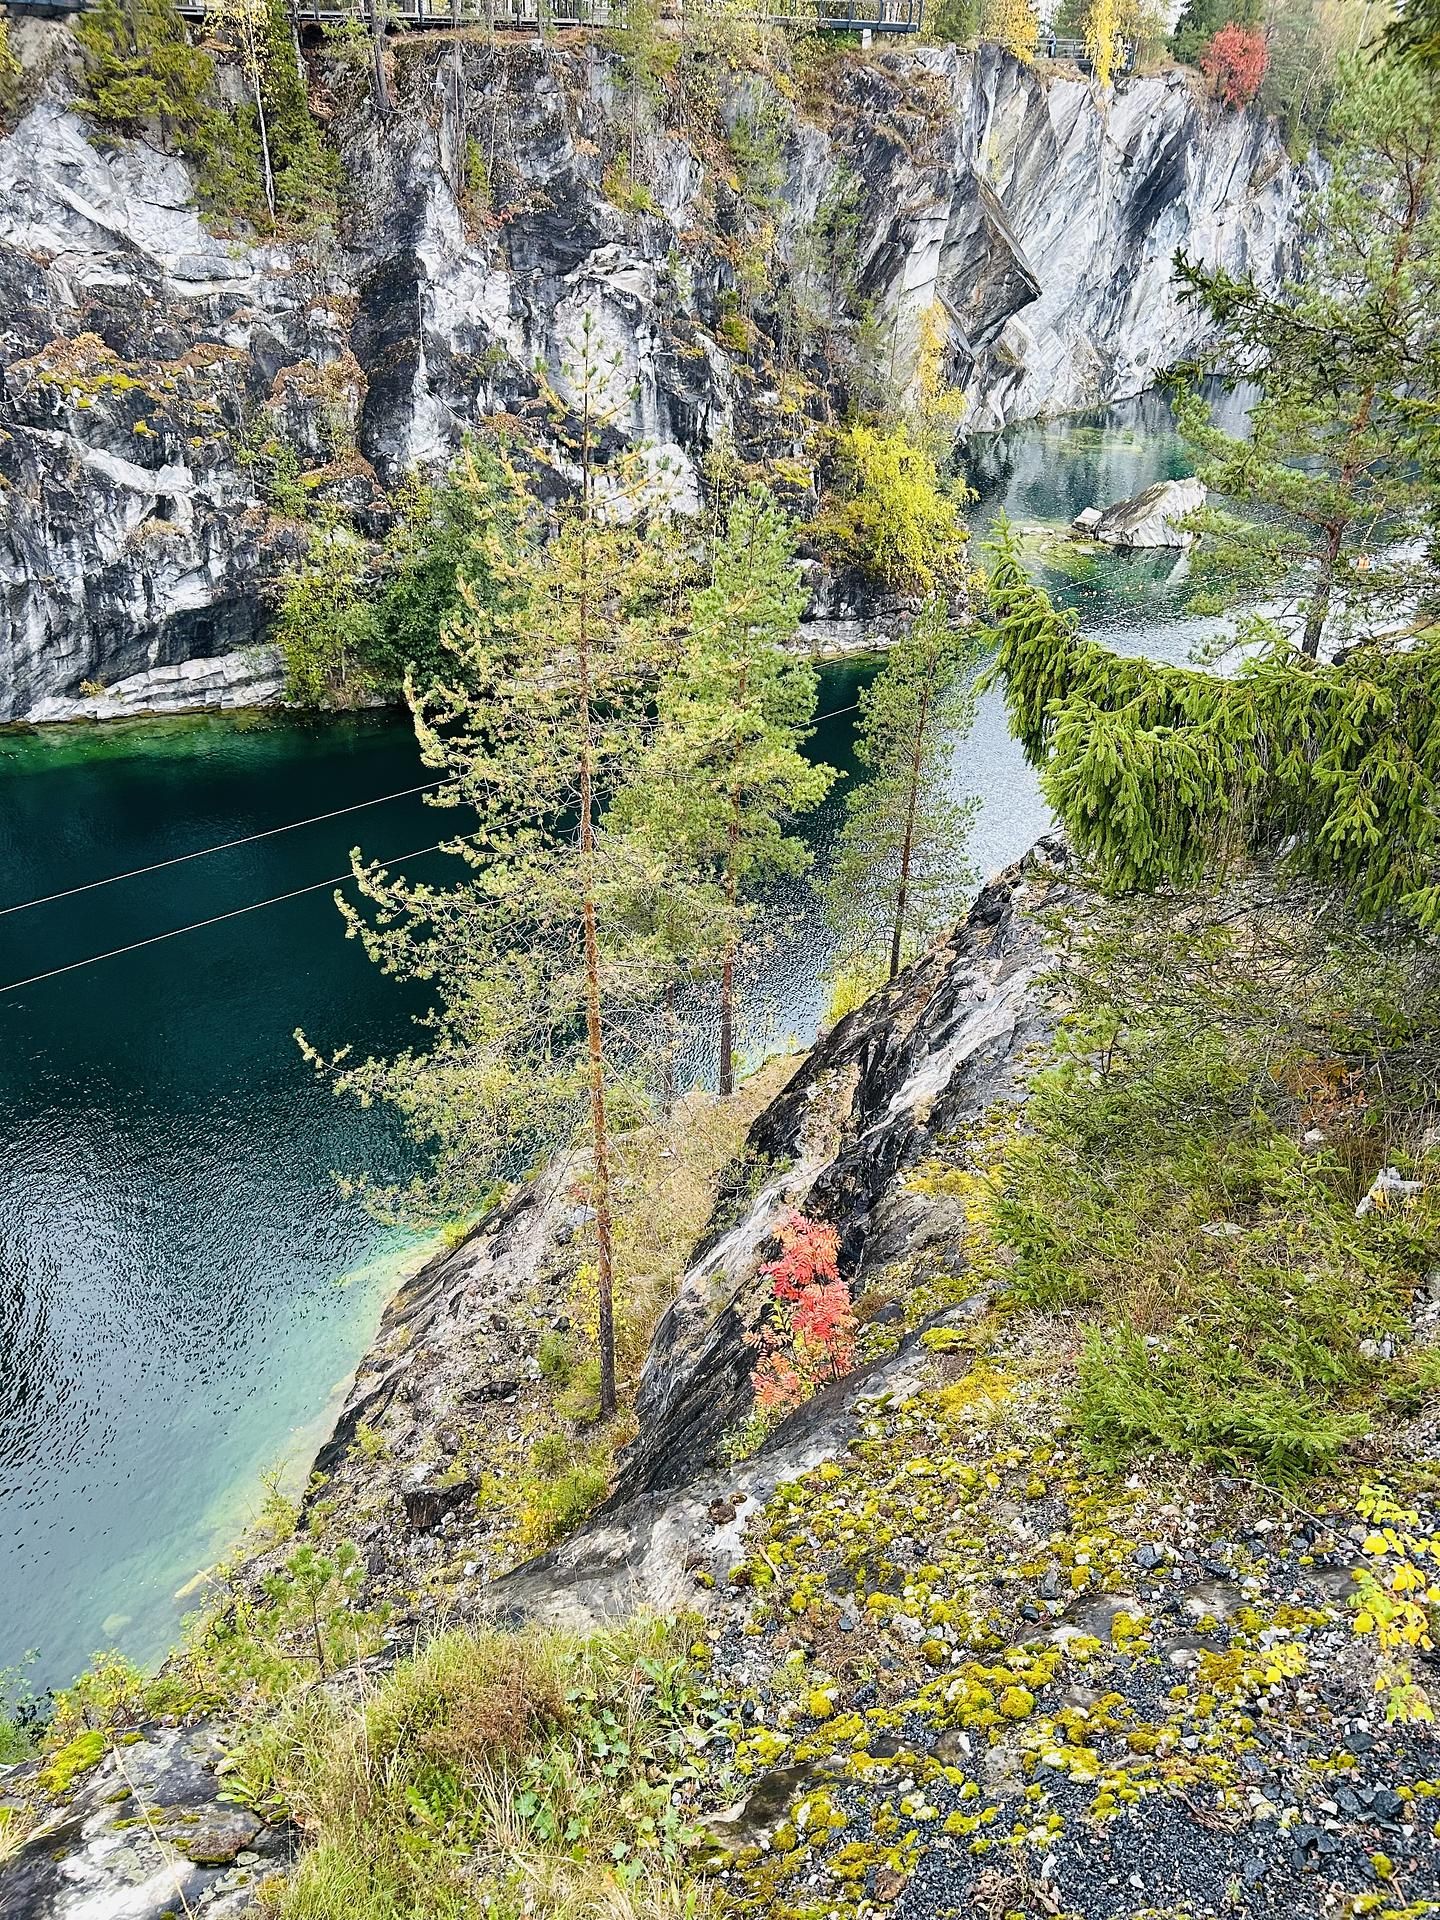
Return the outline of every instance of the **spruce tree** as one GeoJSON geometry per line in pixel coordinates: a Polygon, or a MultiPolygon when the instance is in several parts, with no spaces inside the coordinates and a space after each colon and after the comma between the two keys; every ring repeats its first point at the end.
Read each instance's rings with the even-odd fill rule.
{"type": "Polygon", "coordinates": [[[80,102],[98,121],[133,134],[153,123],[183,151],[192,151],[208,134],[215,115],[216,81],[213,63],[207,54],[192,46],[172,0],[97,0],[78,17],[75,30],[84,57],[84,90],[80,102]]]}
{"type": "Polygon", "coordinates": [[[932,596],[861,698],[855,752],[870,775],[847,795],[845,826],[826,892],[831,919],[841,934],[841,964],[862,964],[882,950],[888,955],[888,978],[893,979],[907,959],[956,915],[974,879],[963,853],[976,803],[954,800],[947,787],[955,742],[969,730],[975,708],[971,671],[978,655],[974,643],[952,627],[943,598],[932,596]]]}
{"type": "Polygon", "coordinates": [[[734,500],[712,554],[709,580],[690,596],[685,643],[660,692],[656,730],[649,751],[616,806],[616,818],[673,852],[677,867],[697,883],[712,883],[723,905],[715,964],[719,993],[719,1090],[726,1095],[734,1088],[736,969],[744,927],[752,912],[745,895],[759,882],[806,869],[810,854],[786,826],[821,801],[835,777],[832,768],[810,762],[803,750],[815,709],[817,681],[810,663],[787,651],[806,598],[794,565],[792,530],[767,493],[756,488],[734,500]]]}
{"type": "Polygon", "coordinates": [[[1079,851],[1107,885],[1123,891],[1189,885],[1256,855],[1338,887],[1366,919],[1395,913],[1432,933],[1440,932],[1440,646],[1435,637],[1401,649],[1359,649],[1342,661],[1324,665],[1298,653],[1279,634],[1248,654],[1234,676],[1169,666],[1117,654],[1080,636],[1073,613],[1060,613],[1026,575],[1016,540],[1002,523],[996,534],[989,588],[996,650],[990,673],[1004,683],[1012,731],[1041,775],[1041,786],[1079,851]]]}
{"type": "Polygon", "coordinates": [[[1410,59],[1431,70],[1440,70],[1440,0],[1400,0],[1384,33],[1385,45],[1396,55],[1410,59]]]}
{"type": "Polygon", "coordinates": [[[1247,439],[1231,438],[1211,425],[1209,408],[1193,389],[1180,394],[1181,425],[1200,453],[1199,476],[1223,499],[1191,517],[1204,539],[1196,558],[1197,604],[1213,608],[1240,596],[1274,602],[1273,618],[1307,656],[1359,641],[1401,637],[1428,621],[1427,603],[1440,587],[1434,527],[1440,519],[1440,464],[1434,456],[1440,388],[1440,79],[1407,62],[1351,66],[1334,119],[1337,138],[1330,181],[1314,208],[1298,277],[1272,292],[1249,278],[1178,261],[1183,293],[1208,311],[1223,339],[1202,369],[1259,385],[1247,439]]]}

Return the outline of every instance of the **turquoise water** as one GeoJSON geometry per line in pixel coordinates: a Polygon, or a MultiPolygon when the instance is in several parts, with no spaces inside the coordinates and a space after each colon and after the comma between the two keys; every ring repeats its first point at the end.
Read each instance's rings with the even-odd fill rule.
{"type": "MultiPolygon", "coordinates": [[[[280,1461],[303,1473],[329,1406],[369,1339],[382,1301],[416,1248],[341,1196],[331,1170],[403,1171],[406,1150],[384,1117],[342,1105],[305,1069],[291,1036],[298,1025],[322,1045],[382,1049],[404,1041],[415,1005],[345,940],[327,888],[260,912],[0,996],[0,1669],[38,1649],[32,1680],[62,1682],[103,1644],[152,1660],[173,1639],[183,1607],[176,1593],[233,1540],[261,1496],[260,1475],[280,1461]]],[[[425,778],[407,724],[394,714],[305,721],[286,718],[200,719],[0,733],[0,907],[410,786],[425,778]]],[[[414,796],[0,920],[0,985],[344,872],[352,843],[385,857],[428,845],[451,826],[414,796]]],[[[977,527],[1003,506],[1020,522],[1057,522],[1185,467],[1164,419],[1142,405],[1099,423],[1021,430],[973,449],[977,527]]],[[[1049,584],[1114,643],[1180,659],[1196,636],[1171,555],[1049,568],[1049,584]]],[[[776,937],[750,975],[748,1050],[811,1039],[823,1004],[830,940],[813,899],[797,888],[776,903],[776,937]]],[[[953,765],[955,786],[982,799],[973,853],[982,874],[1018,855],[1048,823],[1044,807],[991,695],[953,765]]],[[[816,752],[850,771],[851,707],[874,662],[825,669],[816,752]]],[[[841,816],[837,793],[809,826],[822,868],[841,816]]],[[[432,854],[408,869],[439,878],[448,863],[432,854]]],[[[709,1050],[697,1039],[691,1066],[704,1074],[709,1050]]]]}

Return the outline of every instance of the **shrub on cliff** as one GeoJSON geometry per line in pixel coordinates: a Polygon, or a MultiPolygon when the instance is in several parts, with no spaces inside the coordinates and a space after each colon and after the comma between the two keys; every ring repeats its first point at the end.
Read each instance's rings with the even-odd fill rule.
{"type": "Polygon", "coordinates": [[[305,84],[282,0],[240,0],[217,13],[221,52],[238,59],[254,100],[238,108],[223,101],[212,51],[194,46],[171,0],[97,0],[78,17],[75,30],[85,60],[83,107],[103,125],[134,136],[154,128],[162,141],[197,167],[201,203],[212,212],[273,224],[277,213],[297,218],[311,213],[333,178],[334,166],[308,110],[305,84]]]}
{"type": "Polygon", "coordinates": [[[1202,73],[1212,82],[1216,96],[1231,108],[1244,108],[1256,97],[1270,62],[1265,30],[1231,21],[1219,29],[1202,52],[1199,63],[1202,73]]]}
{"type": "Polygon", "coordinates": [[[1090,1445],[1108,1461],[1156,1449],[1285,1482],[1328,1467],[1392,1407],[1419,1404],[1434,1354],[1414,1337],[1409,1311],[1419,1276],[1440,1258],[1440,1203],[1425,1126],[1436,1092],[1434,978],[1424,953],[1336,935],[1321,898],[1270,884],[1112,907],[1063,961],[1056,984],[1070,1007],[1047,1065],[1033,1075],[1025,1107],[993,1116],[979,1171],[954,1179],[968,1212],[967,1252],[974,1266],[1029,1307],[1079,1316],[1084,1334],[1075,1411],[1090,1445]],[[1421,1176],[1421,1190],[1359,1211],[1384,1162],[1421,1176]]]}
{"type": "Polygon", "coordinates": [[[793,1212],[779,1227],[780,1253],[759,1271],[771,1284],[773,1305],[770,1319],[750,1341],[762,1354],[752,1376],[758,1420],[764,1427],[803,1403],[831,1379],[838,1378],[855,1364],[856,1323],[847,1286],[838,1276],[838,1237],[833,1227],[793,1212]]]}
{"type": "Polygon", "coordinates": [[[835,485],[811,531],[821,551],[840,565],[853,566],[892,592],[923,596],[955,582],[961,570],[966,532],[955,496],[946,487],[932,452],[918,441],[905,420],[888,423],[857,422],[840,430],[835,442],[835,485]]]}

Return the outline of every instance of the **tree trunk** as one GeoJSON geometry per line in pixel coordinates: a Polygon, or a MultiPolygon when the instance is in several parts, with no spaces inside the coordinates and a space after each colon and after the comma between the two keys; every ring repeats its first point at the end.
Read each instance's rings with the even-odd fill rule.
{"type": "Polygon", "coordinates": [[[927,690],[922,694],[914,737],[905,823],[901,851],[895,915],[890,952],[888,980],[893,981],[900,970],[903,933],[907,908],[923,750],[924,733],[929,707],[929,694],[927,690]]]}
{"type": "Polygon", "coordinates": [[[666,978],[663,994],[663,1016],[661,1109],[663,1121],[668,1125],[673,1116],[675,1102],[678,1017],[676,1006],[676,987],[673,978],[666,978]]]}
{"type": "Polygon", "coordinates": [[[1333,524],[1328,530],[1320,575],[1308,606],[1301,644],[1302,655],[1311,659],[1317,658],[1324,627],[1330,610],[1336,567],[1344,529],[1333,524]]]}
{"type": "Polygon", "coordinates": [[[256,43],[254,18],[248,10],[245,14],[249,56],[248,60],[256,107],[261,147],[263,182],[270,222],[273,230],[276,213],[275,186],[263,93],[261,61],[256,43]]]}
{"type": "MultiPolygon", "coordinates": [[[[734,1092],[734,968],[736,945],[733,919],[738,902],[738,855],[741,823],[740,812],[740,793],[738,780],[732,787],[725,870],[725,891],[727,906],[726,940],[721,975],[720,1044],[718,1091],[723,1096],[734,1092]]],[[[748,669],[742,665],[736,699],[737,711],[743,710],[748,681],[748,669]]]]}
{"type": "Polygon", "coordinates": [[[613,1416],[617,1407],[613,1299],[613,1244],[597,921],[594,891],[595,846],[593,776],[594,749],[590,665],[590,602],[588,517],[591,511],[589,476],[589,395],[585,399],[584,442],[585,485],[582,512],[587,516],[582,537],[578,635],[581,702],[580,827],[586,1018],[593,1162],[592,1196],[597,1241],[598,1335],[600,1370],[600,1414],[606,1418],[613,1416]]]}
{"type": "MultiPolygon", "coordinates": [[[[735,952],[733,937],[728,935],[722,962],[718,1086],[719,1093],[723,1096],[731,1095],[734,1090],[733,1047],[734,960],[735,952]]],[[[727,896],[733,897],[727,887],[727,896]]]]}
{"type": "Polygon", "coordinates": [[[388,116],[393,112],[394,106],[385,69],[384,50],[384,16],[381,0],[369,0],[373,67],[373,86],[377,109],[382,116],[388,116]]]}
{"type": "Polygon", "coordinates": [[[287,0],[287,16],[289,20],[297,75],[302,91],[308,102],[308,72],[304,61],[301,40],[297,6],[297,0],[287,0]]]}

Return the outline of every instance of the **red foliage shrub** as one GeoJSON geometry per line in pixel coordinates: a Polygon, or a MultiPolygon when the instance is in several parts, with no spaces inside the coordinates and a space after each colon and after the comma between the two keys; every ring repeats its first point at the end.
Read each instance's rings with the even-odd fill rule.
{"type": "Polygon", "coordinates": [[[777,1311],[771,1324],[753,1339],[764,1353],[751,1378],[758,1406],[767,1413],[783,1413],[798,1405],[827,1380],[843,1374],[854,1364],[856,1321],[845,1284],[838,1277],[836,1231],[793,1211],[779,1229],[780,1255],[760,1270],[771,1282],[777,1311]]]}
{"type": "Polygon", "coordinates": [[[1212,37],[1199,59],[1201,71],[1214,84],[1216,95],[1232,108],[1245,107],[1256,97],[1268,69],[1269,51],[1266,35],[1262,28],[1231,21],[1220,28],[1212,37]]]}

